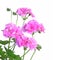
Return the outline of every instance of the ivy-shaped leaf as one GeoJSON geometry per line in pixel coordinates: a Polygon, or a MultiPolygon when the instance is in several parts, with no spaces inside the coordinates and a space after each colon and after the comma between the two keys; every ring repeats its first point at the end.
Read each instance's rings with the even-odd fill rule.
{"type": "Polygon", "coordinates": [[[9,43],[10,42],[6,40],[4,41],[0,40],[0,44],[5,45],[9,43]]]}
{"type": "Polygon", "coordinates": [[[7,58],[6,53],[7,52],[3,51],[3,50],[0,45],[0,59],[4,60],[5,59],[7,58]]]}
{"type": "Polygon", "coordinates": [[[5,48],[7,55],[10,60],[21,60],[21,57],[19,55],[15,55],[13,51],[9,49],[5,48]]]}

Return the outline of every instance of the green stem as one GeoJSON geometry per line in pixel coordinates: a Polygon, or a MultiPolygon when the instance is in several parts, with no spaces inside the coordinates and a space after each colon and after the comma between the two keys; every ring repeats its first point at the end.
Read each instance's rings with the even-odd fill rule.
{"type": "Polygon", "coordinates": [[[18,16],[17,14],[16,25],[17,25],[18,20],[18,16]]]}
{"type": "Polygon", "coordinates": [[[25,56],[30,50],[26,51],[28,52],[24,52],[26,53],[22,56],[21,57],[25,56]]]}
{"type": "Polygon", "coordinates": [[[8,50],[10,47],[10,39],[12,38],[9,38],[9,39],[8,50]]]}
{"type": "Polygon", "coordinates": [[[11,23],[12,21],[12,9],[11,11],[11,23]]]}
{"type": "Polygon", "coordinates": [[[23,60],[24,60],[25,53],[25,49],[24,51],[23,60]]]}
{"type": "Polygon", "coordinates": [[[13,52],[15,48],[15,43],[14,41],[13,52]]]}
{"type": "Polygon", "coordinates": [[[31,60],[32,60],[33,57],[36,51],[36,49],[35,49],[30,59],[31,60]]]}

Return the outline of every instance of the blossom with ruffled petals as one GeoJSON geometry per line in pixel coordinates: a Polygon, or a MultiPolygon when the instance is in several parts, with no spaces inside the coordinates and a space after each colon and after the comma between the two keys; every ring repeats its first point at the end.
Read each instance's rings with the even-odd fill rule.
{"type": "Polygon", "coordinates": [[[33,33],[37,31],[38,26],[38,22],[36,20],[32,20],[30,21],[26,24],[23,26],[23,31],[25,31],[32,34],[33,33]]]}
{"type": "Polygon", "coordinates": [[[16,13],[21,16],[24,17],[26,17],[27,14],[30,16],[34,17],[34,15],[31,10],[32,9],[26,8],[18,8],[16,13]]]}
{"type": "Polygon", "coordinates": [[[16,38],[16,43],[19,47],[23,46],[24,47],[28,47],[28,38],[26,36],[22,35],[20,36],[18,36],[17,40],[16,38]]]}
{"type": "Polygon", "coordinates": [[[17,45],[20,47],[26,47],[30,49],[31,50],[36,48],[37,47],[37,43],[35,39],[26,37],[25,36],[21,36],[20,39],[16,40],[17,45]]]}
{"type": "Polygon", "coordinates": [[[45,30],[44,26],[42,25],[44,24],[39,24],[36,20],[32,20],[30,21],[24,25],[22,29],[24,32],[28,32],[28,33],[32,34],[36,32],[44,32],[45,30]]]}
{"type": "Polygon", "coordinates": [[[23,35],[23,34],[20,27],[15,25],[16,24],[10,23],[8,24],[6,24],[4,31],[3,29],[3,34],[4,36],[9,38],[13,38],[17,39],[19,36],[23,35]]]}
{"type": "Polygon", "coordinates": [[[3,31],[3,35],[6,37],[11,38],[13,33],[16,31],[17,27],[16,25],[12,23],[8,23],[7,25],[6,23],[5,29],[3,31]]]}

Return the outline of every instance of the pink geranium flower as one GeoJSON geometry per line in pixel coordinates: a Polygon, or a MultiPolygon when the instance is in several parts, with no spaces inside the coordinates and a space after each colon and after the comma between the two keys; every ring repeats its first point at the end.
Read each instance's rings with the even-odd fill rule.
{"type": "Polygon", "coordinates": [[[30,21],[24,25],[22,29],[24,32],[28,32],[28,33],[32,34],[36,32],[44,32],[45,30],[44,26],[42,25],[44,24],[39,24],[36,20],[32,20],[30,21]]]}
{"type": "Polygon", "coordinates": [[[26,36],[22,35],[20,36],[18,37],[20,38],[17,38],[16,42],[19,47],[23,46],[24,47],[28,47],[28,38],[26,36]]]}
{"type": "Polygon", "coordinates": [[[17,14],[23,17],[26,17],[27,13],[29,16],[35,17],[34,16],[32,12],[31,9],[27,8],[18,8],[16,12],[17,14]]]}
{"type": "Polygon", "coordinates": [[[30,49],[31,50],[36,48],[37,47],[37,43],[35,39],[26,37],[25,36],[21,36],[20,39],[17,39],[16,42],[19,47],[22,47],[20,46],[25,47],[26,47],[30,49]]]}
{"type": "Polygon", "coordinates": [[[16,31],[17,27],[16,25],[12,23],[8,23],[9,24],[6,24],[4,31],[3,29],[3,34],[6,38],[7,37],[11,38],[13,33],[16,31]]]}
{"type": "Polygon", "coordinates": [[[27,32],[32,34],[33,33],[37,31],[38,26],[38,22],[36,20],[32,20],[30,21],[26,24],[23,26],[23,31],[27,31],[27,32]]]}
{"type": "Polygon", "coordinates": [[[4,36],[9,38],[13,38],[17,39],[19,36],[23,35],[23,34],[20,27],[18,27],[14,24],[12,23],[8,23],[10,24],[6,24],[4,31],[3,29],[3,34],[4,36]]]}

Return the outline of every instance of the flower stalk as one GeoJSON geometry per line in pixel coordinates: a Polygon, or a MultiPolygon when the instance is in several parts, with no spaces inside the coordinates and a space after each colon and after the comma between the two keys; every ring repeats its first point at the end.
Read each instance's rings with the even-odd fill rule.
{"type": "Polygon", "coordinates": [[[36,52],[36,49],[35,49],[30,59],[31,60],[32,60],[33,57],[36,52]]]}
{"type": "Polygon", "coordinates": [[[9,38],[9,39],[8,50],[10,47],[10,42],[11,38],[9,38]]]}
{"type": "Polygon", "coordinates": [[[12,9],[11,11],[11,23],[12,21],[12,9]]]}
{"type": "Polygon", "coordinates": [[[18,20],[18,16],[17,14],[16,24],[17,26],[18,20]]]}

